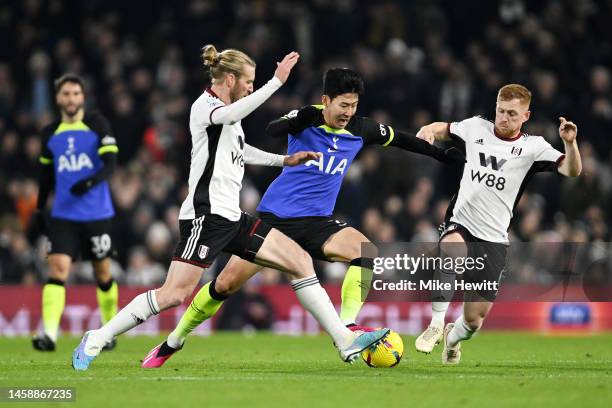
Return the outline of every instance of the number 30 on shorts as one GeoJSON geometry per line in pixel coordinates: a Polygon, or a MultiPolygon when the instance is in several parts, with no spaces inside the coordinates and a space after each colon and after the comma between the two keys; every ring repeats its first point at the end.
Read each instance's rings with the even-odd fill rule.
{"type": "Polygon", "coordinates": [[[92,247],[91,249],[93,254],[98,258],[102,258],[108,255],[112,245],[111,238],[108,234],[104,234],[99,236],[93,236],[90,238],[92,243],[92,247]]]}

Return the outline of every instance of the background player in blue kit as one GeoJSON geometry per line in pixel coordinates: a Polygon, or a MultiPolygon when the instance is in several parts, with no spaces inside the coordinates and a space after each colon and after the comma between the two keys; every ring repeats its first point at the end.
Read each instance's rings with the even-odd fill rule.
{"type": "MultiPolygon", "coordinates": [[[[283,168],[282,172],[269,186],[258,207],[262,221],[279,230],[295,241],[314,258],[327,261],[339,261],[349,264],[342,288],[341,320],[352,330],[368,330],[354,324],[370,286],[373,254],[362,254],[362,244],[371,242],[362,233],[344,222],[332,218],[334,207],[344,176],[355,157],[364,146],[371,145],[393,146],[433,157],[444,162],[463,161],[463,155],[456,149],[443,150],[413,136],[365,117],[355,116],[359,98],[364,90],[363,80],[356,72],[342,67],[327,70],[324,81],[323,105],[306,106],[270,123],[265,132],[272,137],[288,137],[288,154],[304,150],[320,152],[320,157],[299,166],[283,168]]],[[[233,256],[218,277],[200,290],[167,341],[150,352],[143,362],[143,367],[152,368],[161,366],[183,343],[187,335],[198,325],[216,313],[225,299],[263,267],[233,256]]]]}
{"type": "MultiPolygon", "coordinates": [[[[117,144],[106,119],[98,113],[86,113],[84,109],[85,97],[83,80],[78,75],[66,74],[55,81],[56,101],[62,117],[42,130],[43,145],[40,159],[41,167],[39,194],[35,221],[40,232],[46,232],[49,238],[49,253],[48,257],[49,271],[48,279],[42,290],[42,306],[43,332],[32,339],[34,348],[41,351],[54,351],[65,302],[65,284],[73,261],[80,256],[85,260],[91,260],[98,287],[96,292],[102,322],[108,321],[117,311],[118,287],[110,272],[110,256],[112,249],[111,229],[114,210],[107,180],[116,166],[117,144]],[[53,187],[55,193],[50,218],[46,222],[44,212],[49,194],[53,187]]],[[[112,349],[115,340],[106,346],[112,349]]]]}

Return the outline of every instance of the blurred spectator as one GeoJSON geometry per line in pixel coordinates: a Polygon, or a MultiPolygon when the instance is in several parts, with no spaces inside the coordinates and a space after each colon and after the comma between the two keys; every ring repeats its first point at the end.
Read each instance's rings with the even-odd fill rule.
{"type": "Polygon", "coordinates": [[[32,94],[31,97],[31,113],[35,118],[49,112],[51,109],[51,101],[52,95],[50,87],[51,87],[50,68],[51,61],[47,54],[42,51],[38,50],[31,55],[29,62],[29,66],[31,73],[32,94]]]}
{"type": "Polygon", "coordinates": [[[151,260],[145,248],[138,246],[131,249],[128,259],[127,274],[126,284],[130,285],[139,286],[154,286],[163,284],[166,276],[166,270],[164,266],[151,260]]]}
{"type": "Polygon", "coordinates": [[[162,221],[156,221],[148,227],[145,237],[145,242],[147,251],[152,260],[169,264],[169,262],[173,248],[172,235],[168,227],[162,221]]]}
{"type": "Polygon", "coordinates": [[[266,298],[259,293],[257,279],[253,279],[246,283],[242,289],[224,302],[224,306],[220,313],[217,321],[216,328],[220,330],[251,330],[255,329],[264,330],[270,330],[275,319],[274,310],[272,306],[266,298]]]}

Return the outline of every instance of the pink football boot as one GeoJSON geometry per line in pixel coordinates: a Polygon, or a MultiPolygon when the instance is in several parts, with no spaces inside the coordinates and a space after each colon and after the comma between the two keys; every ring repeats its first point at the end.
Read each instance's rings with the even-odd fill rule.
{"type": "Polygon", "coordinates": [[[377,330],[376,328],[364,326],[353,324],[349,325],[347,325],[347,328],[352,331],[354,332],[359,331],[368,332],[372,332],[377,330]]]}
{"type": "Polygon", "coordinates": [[[160,368],[175,352],[179,351],[182,347],[176,349],[169,346],[166,341],[165,341],[152,349],[142,361],[141,368],[160,368]]]}

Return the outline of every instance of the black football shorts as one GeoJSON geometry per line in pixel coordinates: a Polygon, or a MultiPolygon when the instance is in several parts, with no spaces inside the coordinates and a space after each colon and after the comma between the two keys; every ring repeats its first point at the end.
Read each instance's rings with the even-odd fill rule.
{"type": "Polygon", "coordinates": [[[231,221],[221,216],[214,214],[207,214],[191,220],[179,220],[180,238],[173,256],[173,260],[184,262],[205,268],[209,267],[221,252],[226,252],[240,257],[248,261],[253,262],[267,235],[271,229],[264,221],[243,212],[239,221],[231,221]]]}
{"type": "Polygon", "coordinates": [[[109,256],[113,253],[112,232],[112,218],[96,221],[77,222],[58,218],[50,217],[48,221],[48,233],[49,243],[48,254],[65,254],[70,256],[74,261],[80,258],[84,260],[101,260],[109,256]]]}
{"type": "Polygon", "coordinates": [[[323,251],[323,246],[332,235],[345,228],[350,227],[347,223],[328,217],[313,216],[309,217],[281,218],[271,213],[264,212],[260,214],[260,218],[271,227],[277,229],[299,244],[312,258],[326,261],[328,260],[323,251]]]}

